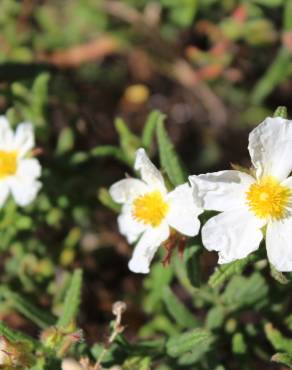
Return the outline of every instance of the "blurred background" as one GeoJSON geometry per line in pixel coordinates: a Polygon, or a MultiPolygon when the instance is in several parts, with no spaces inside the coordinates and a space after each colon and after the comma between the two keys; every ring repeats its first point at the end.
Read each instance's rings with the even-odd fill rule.
{"type": "MultiPolygon", "coordinates": [[[[45,307],[51,305],[53,296],[53,311],[58,312],[58,295],[65,286],[67,270],[80,266],[86,271],[80,322],[90,343],[105,337],[113,303],[118,300],[125,300],[129,306],[125,317],[128,338],[135,338],[141,327],[149,318],[143,292],[149,288],[149,280],[129,272],[127,266],[132,249],[118,233],[115,213],[104,207],[107,196],[105,188],[129,173],[138,139],[151,110],[159,110],[167,115],[166,128],[190,174],[229,168],[231,163],[248,166],[247,140],[249,131],[280,105],[286,105],[291,112],[292,80],[292,0],[104,0],[1,0],[0,25],[0,108],[15,124],[24,120],[33,121],[36,131],[39,157],[43,167],[44,190],[29,211],[16,211],[12,206],[2,214],[3,221],[0,225],[3,279],[12,286],[32,295],[42,291],[37,300],[45,307]],[[125,129],[124,121],[132,132],[128,137],[128,158],[121,153],[117,145],[125,129]],[[7,222],[14,225],[14,232],[6,232],[7,222]],[[25,246],[19,244],[19,237],[26,242],[25,246]],[[123,121],[114,121],[120,116],[123,121]]],[[[17,313],[3,309],[2,317],[13,326],[34,334],[38,331],[17,313]]],[[[206,278],[216,265],[216,256],[205,257],[203,273],[206,278]]],[[[153,160],[157,160],[157,149],[154,140],[149,147],[153,160]]],[[[149,325],[144,327],[146,335],[152,331],[149,325]]],[[[168,331],[160,323],[161,331],[168,331]]]]}

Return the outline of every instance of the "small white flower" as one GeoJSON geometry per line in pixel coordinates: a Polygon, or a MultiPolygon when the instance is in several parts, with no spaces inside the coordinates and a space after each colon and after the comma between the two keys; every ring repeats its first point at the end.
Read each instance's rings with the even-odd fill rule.
{"type": "Polygon", "coordinates": [[[41,174],[41,167],[37,159],[31,158],[26,158],[27,153],[34,147],[34,134],[32,125],[29,123],[23,123],[19,125],[14,133],[10,127],[10,124],[5,116],[0,116],[0,207],[2,207],[10,194],[11,193],[16,203],[21,206],[25,206],[32,202],[36,196],[42,184],[37,180],[41,174]]]}
{"type": "Polygon", "coordinates": [[[249,136],[249,151],[254,169],[254,176],[238,171],[223,171],[190,177],[190,181],[193,187],[193,194],[196,203],[200,205],[206,210],[215,210],[221,213],[209,219],[202,229],[202,238],[204,246],[209,250],[219,251],[219,263],[224,263],[243,258],[258,248],[263,237],[263,233],[266,229],[266,245],[268,258],[278,271],[292,271],[292,177],[288,177],[292,169],[292,122],[278,117],[276,118],[268,118],[252,131],[249,136]]]}
{"type": "Polygon", "coordinates": [[[177,187],[172,191],[168,193],[162,176],[159,171],[150,160],[143,149],[139,149],[136,154],[135,169],[140,171],[142,180],[131,178],[125,179],[113,184],[109,190],[112,197],[117,203],[122,203],[123,205],[121,214],[118,218],[119,229],[122,234],[126,236],[129,243],[134,243],[140,237],[128,266],[132,272],[148,273],[150,263],[157,249],[170,235],[170,227],[187,236],[194,236],[198,234],[200,223],[197,216],[203,211],[194,205],[191,188],[187,183],[177,187]]]}

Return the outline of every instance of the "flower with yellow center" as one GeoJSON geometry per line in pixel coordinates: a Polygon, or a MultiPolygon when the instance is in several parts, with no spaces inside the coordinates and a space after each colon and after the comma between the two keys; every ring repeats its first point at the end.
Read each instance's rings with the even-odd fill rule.
{"type": "Polygon", "coordinates": [[[27,158],[27,155],[34,146],[34,134],[32,125],[29,123],[23,123],[19,125],[14,133],[10,127],[8,120],[5,116],[0,116],[0,207],[3,206],[10,193],[11,193],[16,203],[21,206],[25,206],[32,202],[36,196],[41,186],[40,182],[38,180],[41,173],[41,168],[39,162],[33,158],[27,158]]]}
{"type": "Polygon", "coordinates": [[[190,177],[195,203],[207,210],[213,210],[221,213],[209,219],[202,229],[202,240],[205,247],[209,250],[219,251],[219,263],[225,263],[246,257],[250,253],[258,249],[265,229],[265,236],[268,260],[280,271],[292,271],[292,177],[289,177],[292,169],[292,121],[278,117],[266,119],[250,133],[248,147],[253,166],[254,176],[235,170],[217,172],[190,177]]]}
{"type": "Polygon", "coordinates": [[[200,225],[198,215],[203,211],[195,205],[192,196],[191,187],[187,184],[180,185],[170,192],[167,191],[162,175],[150,160],[143,149],[139,149],[136,154],[135,169],[141,173],[141,179],[128,178],[120,181],[112,185],[110,189],[110,193],[115,202],[123,204],[122,211],[118,218],[119,229],[122,234],[126,236],[129,243],[135,243],[138,239],[132,258],[129,263],[129,267],[133,272],[148,273],[150,264],[158,247],[170,236],[170,227],[187,236],[194,236],[198,234],[200,225]]]}

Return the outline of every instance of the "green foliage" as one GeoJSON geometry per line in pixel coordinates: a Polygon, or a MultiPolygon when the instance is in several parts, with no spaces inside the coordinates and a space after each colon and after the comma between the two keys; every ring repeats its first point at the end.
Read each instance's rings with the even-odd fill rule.
{"type": "Polygon", "coordinates": [[[81,296],[82,280],[82,270],[76,269],[73,273],[65,298],[64,304],[63,306],[62,313],[57,322],[57,326],[65,328],[75,321],[77,316],[80,303],[81,296]]]}
{"type": "Polygon", "coordinates": [[[236,274],[240,274],[249,263],[256,260],[256,256],[254,255],[250,255],[246,257],[246,258],[222,265],[222,266],[216,268],[215,272],[210,277],[208,282],[211,287],[216,287],[220,285],[233,275],[236,274]]]}
{"type": "Polygon", "coordinates": [[[292,368],[292,356],[288,354],[282,353],[275,353],[277,354],[273,355],[271,360],[278,363],[288,366],[290,368],[292,368]]]}
{"type": "MultiPolygon", "coordinates": [[[[61,370],[63,358],[87,359],[91,368],[98,368],[109,369],[118,366],[127,370],[172,369],[227,370],[237,366],[245,370],[253,367],[266,368],[270,360],[292,368],[292,342],[288,330],[292,329],[290,289],[291,274],[279,272],[267,262],[264,245],[255,253],[243,259],[216,267],[215,257],[204,249],[200,235],[189,239],[180,249],[177,240],[169,249],[167,244],[161,246],[147,276],[139,276],[128,272],[127,266],[132,250],[117,232],[116,218],[122,207],[113,202],[106,187],[128,174],[132,175],[137,148],[144,147],[150,156],[158,151],[160,160],[154,163],[162,170],[169,188],[185,183],[189,174],[214,171],[233,161],[246,164],[246,136],[251,127],[269,115],[287,118],[290,107],[276,106],[287,103],[291,94],[292,61],[291,56],[292,0],[252,0],[239,2],[234,0],[160,0],[90,1],[82,0],[33,2],[13,0],[3,0],[1,4],[0,97],[1,114],[6,114],[15,129],[20,122],[31,122],[35,130],[36,145],[28,156],[38,158],[42,166],[42,188],[36,199],[26,207],[18,207],[10,196],[0,209],[1,284],[0,289],[0,340],[9,341],[13,352],[23,361],[9,369],[61,370]],[[143,84],[149,94],[142,103],[128,101],[125,93],[130,85],[143,84]],[[110,310],[117,299],[126,300],[128,307],[126,317],[110,310]],[[169,251],[169,265],[160,262],[169,251]],[[78,316],[85,335],[78,327],[78,316]],[[105,212],[103,205],[115,213],[105,212]],[[85,301],[81,306],[81,291],[85,301]]],[[[203,225],[211,214],[200,216],[203,225]]]]}
{"type": "Polygon", "coordinates": [[[280,331],[276,329],[270,323],[265,325],[265,331],[267,338],[270,342],[274,348],[275,350],[285,352],[290,355],[292,355],[292,339],[289,339],[282,335],[280,331]]]}
{"type": "Polygon", "coordinates": [[[23,334],[22,332],[18,331],[12,329],[4,323],[5,322],[0,321],[0,331],[1,335],[2,335],[10,341],[13,342],[22,342],[27,343],[33,347],[38,347],[40,346],[38,342],[32,338],[27,335],[23,334]]]}
{"type": "Polygon", "coordinates": [[[223,301],[229,308],[231,310],[239,309],[248,306],[255,308],[260,307],[265,303],[265,298],[268,292],[268,287],[263,277],[258,273],[254,273],[249,277],[237,276],[233,276],[229,282],[222,296],[223,301]]]}
{"type": "Polygon", "coordinates": [[[287,119],[287,108],[285,106],[282,106],[278,107],[274,113],[274,117],[278,117],[278,116],[282,118],[287,119]]]}
{"type": "Polygon", "coordinates": [[[166,173],[173,185],[180,185],[186,181],[186,177],[180,161],[168,136],[164,126],[163,120],[160,120],[157,124],[157,136],[159,151],[160,160],[162,168],[166,173]]]}
{"type": "Polygon", "coordinates": [[[173,277],[173,272],[171,268],[164,268],[162,264],[158,263],[153,265],[150,272],[149,276],[145,279],[144,284],[145,288],[147,289],[149,293],[146,298],[145,303],[145,311],[150,313],[156,311],[161,304],[161,300],[163,295],[164,288],[170,283],[173,277]]]}
{"type": "Polygon", "coordinates": [[[12,308],[16,310],[41,328],[44,329],[49,326],[54,324],[55,320],[53,316],[37,307],[25,298],[18,293],[12,292],[8,289],[1,289],[0,294],[5,299],[7,304],[12,308]]]}
{"type": "Polygon", "coordinates": [[[198,325],[198,323],[195,317],[175,295],[172,291],[167,285],[164,289],[163,294],[163,300],[167,309],[167,310],[172,317],[181,327],[186,328],[194,327],[198,325]]]}
{"type": "Polygon", "coordinates": [[[139,138],[130,131],[125,122],[121,118],[117,118],[115,122],[115,127],[118,133],[120,140],[120,145],[126,158],[128,163],[131,165],[134,163],[134,160],[137,149],[141,146],[141,142],[139,138]]]}
{"type": "Polygon", "coordinates": [[[145,149],[149,150],[151,145],[153,141],[153,137],[155,133],[158,122],[163,122],[165,118],[165,116],[159,111],[152,111],[147,118],[147,119],[144,126],[142,134],[142,144],[145,148],[145,149]]]}
{"type": "Polygon", "coordinates": [[[172,357],[176,358],[184,355],[181,359],[182,363],[186,364],[195,362],[204,354],[210,349],[213,342],[213,338],[210,332],[203,329],[194,329],[169,339],[166,344],[167,353],[172,357]],[[186,353],[190,351],[192,353],[186,353]]]}

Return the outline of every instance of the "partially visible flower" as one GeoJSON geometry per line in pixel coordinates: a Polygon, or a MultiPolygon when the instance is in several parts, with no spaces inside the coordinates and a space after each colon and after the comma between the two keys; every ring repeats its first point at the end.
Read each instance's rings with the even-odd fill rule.
{"type": "Polygon", "coordinates": [[[139,239],[132,258],[129,263],[130,270],[134,272],[145,273],[149,273],[149,266],[158,247],[170,236],[170,227],[187,236],[194,236],[198,234],[200,223],[197,216],[202,212],[194,203],[190,186],[186,183],[177,187],[172,191],[168,193],[162,175],[150,160],[146,154],[144,149],[140,148],[136,154],[135,169],[140,171],[142,180],[131,178],[124,179],[112,185],[109,191],[115,202],[123,204],[121,215],[118,217],[118,221],[120,232],[127,237],[128,243],[134,243],[139,239]]]}
{"type": "Polygon", "coordinates": [[[36,196],[42,184],[38,180],[41,174],[41,167],[37,159],[33,158],[27,158],[27,154],[35,146],[33,128],[30,123],[21,123],[17,128],[14,134],[7,119],[5,116],[0,116],[0,207],[2,207],[10,194],[11,193],[16,203],[21,206],[25,206],[32,202],[36,196]]]}
{"type": "Polygon", "coordinates": [[[13,368],[18,369],[26,367],[33,364],[34,360],[33,356],[30,351],[31,349],[27,343],[19,342],[11,342],[6,338],[4,336],[0,336],[0,368],[8,369],[13,368]]]}
{"type": "Polygon", "coordinates": [[[257,250],[265,232],[266,245],[268,258],[278,271],[292,271],[292,177],[288,177],[292,169],[292,121],[278,117],[276,118],[268,118],[264,121],[250,133],[248,147],[252,162],[254,175],[234,170],[218,172],[189,177],[193,188],[193,195],[196,202],[206,210],[214,210],[221,213],[209,219],[202,229],[202,238],[204,246],[209,250],[219,251],[219,263],[225,263],[246,257],[250,253],[257,250]]]}

